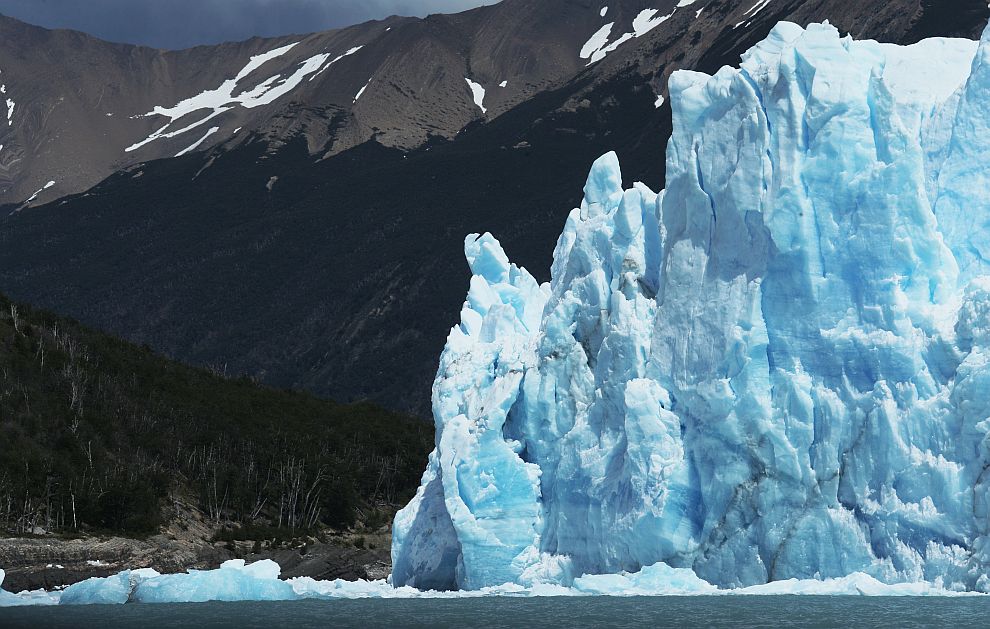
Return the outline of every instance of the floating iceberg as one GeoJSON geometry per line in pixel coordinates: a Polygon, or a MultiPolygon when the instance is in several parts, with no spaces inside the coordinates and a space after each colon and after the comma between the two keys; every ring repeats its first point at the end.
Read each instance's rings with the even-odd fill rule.
{"type": "Polygon", "coordinates": [[[125,571],[113,576],[103,578],[98,577],[91,578],[73,585],[64,590],[59,597],[59,604],[123,604],[132,600],[132,594],[135,589],[142,581],[160,576],[158,572],[150,569],[141,569],[130,571],[125,571]]]}
{"type": "MultiPolygon", "coordinates": [[[[9,607],[35,605],[53,605],[58,604],[58,595],[49,593],[42,590],[27,592],[23,592],[16,594],[0,589],[0,608],[9,607]]],[[[6,576],[4,570],[0,568],[0,585],[1,587],[6,576]]]]}
{"type": "Polygon", "coordinates": [[[599,158],[590,173],[582,206],[571,213],[555,250],[549,285],[510,262],[492,235],[470,236],[464,248],[473,275],[460,323],[450,333],[432,392],[437,442],[418,494],[394,520],[392,584],[426,589],[479,590],[507,582],[531,589],[546,584],[603,591],[640,587],[630,575],[657,564],[666,566],[645,580],[647,590],[667,578],[691,586],[681,569],[714,586],[762,592],[990,590],[990,439],[990,29],[981,42],[935,38],[907,47],[852,40],[828,25],[780,24],[734,68],[709,75],[681,70],[669,82],[674,131],[667,148],[667,188],[658,195],[639,183],[624,191],[616,155],[599,158]]]}
{"type": "Polygon", "coordinates": [[[149,569],[123,572],[107,578],[92,578],[72,586],[61,593],[60,604],[123,604],[131,602],[142,603],[184,603],[218,601],[285,601],[299,598],[289,583],[279,580],[281,567],[269,559],[246,565],[243,559],[224,562],[218,570],[190,570],[186,573],[163,575],[149,569]]]}
{"type": "MultiPolygon", "coordinates": [[[[128,570],[109,577],[92,578],[73,585],[60,592],[26,592],[15,594],[0,590],[0,607],[19,605],[117,605],[131,603],[186,603],[216,601],[283,601],[301,598],[290,583],[279,579],[281,568],[277,563],[266,559],[246,566],[243,560],[226,561],[218,570],[190,570],[186,573],[163,575],[151,569],[128,570]]],[[[0,569],[0,584],[5,574],[0,569]]]]}

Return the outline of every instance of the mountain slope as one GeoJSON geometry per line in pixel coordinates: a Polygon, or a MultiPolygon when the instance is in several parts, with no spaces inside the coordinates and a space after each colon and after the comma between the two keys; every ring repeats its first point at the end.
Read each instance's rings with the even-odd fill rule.
{"type": "MultiPolygon", "coordinates": [[[[116,174],[87,192],[5,218],[0,225],[0,285],[13,295],[67,313],[188,362],[217,366],[280,386],[300,387],[342,400],[368,398],[426,415],[437,356],[463,299],[467,271],[458,261],[466,233],[492,231],[513,259],[529,269],[548,269],[552,245],[570,208],[576,205],[587,165],[607,150],[617,150],[629,184],[638,179],[658,189],[663,183],[664,142],[670,133],[670,106],[654,107],[670,73],[679,67],[715,71],[761,39],[779,19],[790,18],[802,23],[826,18],[855,35],[905,43],[932,34],[975,36],[990,12],[984,2],[933,3],[913,1],[863,3],[774,1],[752,16],[756,1],[700,1],[682,8],[640,38],[629,39],[590,67],[575,54],[572,62],[583,69],[572,79],[538,92],[483,123],[475,122],[449,140],[438,138],[407,152],[373,140],[317,160],[310,135],[295,128],[275,145],[260,134],[178,158],[143,163],[116,174]]],[[[592,16],[572,49],[577,50],[604,24],[615,21],[604,48],[629,32],[642,4],[613,2],[603,18],[598,5],[580,5],[592,16]]],[[[370,86],[358,102],[373,106],[377,96],[370,86]]],[[[542,3],[519,1],[498,5],[516,10],[542,3]]],[[[291,127],[301,119],[289,111],[281,123],[291,127]]],[[[474,107],[465,83],[465,111],[474,107]]],[[[655,15],[668,15],[673,3],[655,15]]]]}
{"type": "MultiPolygon", "coordinates": [[[[494,117],[550,86],[572,77],[585,63],[577,54],[588,33],[598,27],[599,11],[574,0],[511,1],[454,15],[435,15],[422,19],[396,17],[327,32],[168,51],[104,42],[77,32],[42,29],[0,16],[0,80],[13,107],[6,128],[0,130],[0,204],[38,203],[84,190],[115,171],[145,161],[224,144],[233,145],[259,136],[272,148],[302,134],[314,156],[337,152],[374,138],[388,147],[415,148],[432,136],[451,138],[474,120],[494,117]]],[[[613,13],[630,13],[639,2],[628,2],[630,9],[614,9],[613,13]]]]}
{"type": "Polygon", "coordinates": [[[326,526],[345,527],[410,493],[416,485],[431,439],[431,431],[422,422],[369,405],[340,406],[303,393],[272,390],[244,379],[231,380],[164,359],[148,350],[87,329],[75,322],[13,303],[0,295],[0,530],[4,534],[102,532],[144,534],[156,531],[172,515],[172,503],[189,502],[216,526],[228,523],[285,527],[300,531],[326,526]]]}

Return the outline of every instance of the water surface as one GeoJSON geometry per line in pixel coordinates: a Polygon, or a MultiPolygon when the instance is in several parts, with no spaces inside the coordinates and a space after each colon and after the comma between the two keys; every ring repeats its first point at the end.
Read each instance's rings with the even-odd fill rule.
{"type": "Polygon", "coordinates": [[[382,599],[258,603],[254,602],[151,605],[10,608],[0,609],[0,627],[50,627],[54,628],[133,627],[144,629],[202,627],[231,627],[272,629],[279,627],[632,627],[865,627],[904,628],[939,626],[972,627],[990,626],[990,597],[954,598],[917,598],[781,596],[613,597],[415,599],[408,600],[382,599]]]}

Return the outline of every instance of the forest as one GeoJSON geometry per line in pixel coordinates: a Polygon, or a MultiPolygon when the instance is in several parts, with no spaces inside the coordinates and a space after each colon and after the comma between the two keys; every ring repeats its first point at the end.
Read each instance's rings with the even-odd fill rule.
{"type": "Polygon", "coordinates": [[[261,527],[283,531],[287,535],[327,528],[342,530],[359,525],[379,526],[415,492],[433,440],[433,427],[419,418],[388,411],[369,403],[339,404],[301,392],[272,389],[245,378],[227,379],[220,370],[197,369],[157,355],[149,349],[108,336],[70,320],[14,302],[0,294],[0,534],[14,536],[46,533],[147,535],[159,530],[170,516],[169,501],[180,498],[197,506],[217,529],[261,527]]]}

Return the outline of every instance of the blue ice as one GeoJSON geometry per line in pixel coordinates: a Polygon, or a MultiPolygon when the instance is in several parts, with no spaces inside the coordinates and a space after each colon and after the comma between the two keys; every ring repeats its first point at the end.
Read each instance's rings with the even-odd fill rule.
{"type": "Polygon", "coordinates": [[[525,586],[625,583],[645,568],[673,581],[687,574],[724,589],[834,579],[829,583],[901,584],[990,591],[990,488],[984,471],[990,466],[990,50],[990,33],[981,42],[935,38],[904,47],[842,37],[832,25],[781,23],[734,68],[714,74],[678,71],[669,79],[674,131],[667,148],[666,189],[658,195],[640,183],[624,190],[617,157],[608,153],[593,165],[581,206],[570,213],[555,250],[550,283],[542,285],[510,261],[491,234],[469,236],[464,247],[473,276],[459,324],[450,333],[433,389],[436,446],[418,494],[395,519],[392,585],[471,591],[509,582],[525,586]]]}

